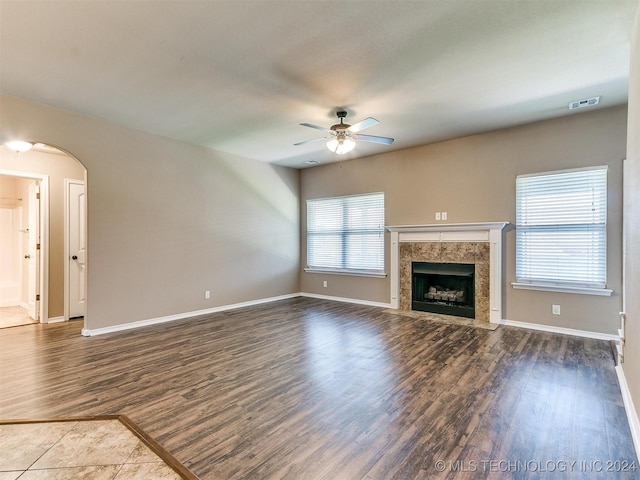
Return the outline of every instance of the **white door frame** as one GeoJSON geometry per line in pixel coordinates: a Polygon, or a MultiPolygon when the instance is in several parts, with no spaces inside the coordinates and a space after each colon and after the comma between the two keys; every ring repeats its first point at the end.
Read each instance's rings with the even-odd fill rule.
{"type": "Polygon", "coordinates": [[[38,312],[40,323],[48,323],[49,278],[49,264],[48,260],[49,254],[49,176],[45,175],[16,171],[12,170],[0,169],[0,175],[11,176],[39,181],[40,186],[40,261],[38,266],[40,285],[39,283],[40,296],[38,312]]]}
{"type": "MultiPolygon", "coordinates": [[[[64,265],[64,320],[66,321],[70,320],[69,289],[70,282],[69,259],[71,254],[70,249],[69,229],[70,225],[69,210],[70,206],[69,189],[69,184],[80,184],[85,186],[85,193],[86,191],[86,182],[83,180],[64,178],[64,256],[65,260],[64,265]]],[[[86,259],[83,272],[85,288],[86,288],[86,259]]],[[[86,233],[86,213],[81,221],[85,223],[83,226],[86,233]]]]}

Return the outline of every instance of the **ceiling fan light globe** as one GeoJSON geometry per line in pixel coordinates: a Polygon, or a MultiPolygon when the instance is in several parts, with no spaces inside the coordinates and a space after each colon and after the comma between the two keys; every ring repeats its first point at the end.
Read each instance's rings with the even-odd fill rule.
{"type": "Polygon", "coordinates": [[[327,147],[330,151],[340,155],[346,153],[350,151],[355,147],[355,142],[352,140],[347,138],[345,139],[333,139],[327,142],[327,147]]]}
{"type": "Polygon", "coordinates": [[[355,145],[354,141],[350,139],[346,139],[340,144],[339,144],[337,150],[336,148],[336,153],[340,154],[344,154],[354,149],[355,145]]]}

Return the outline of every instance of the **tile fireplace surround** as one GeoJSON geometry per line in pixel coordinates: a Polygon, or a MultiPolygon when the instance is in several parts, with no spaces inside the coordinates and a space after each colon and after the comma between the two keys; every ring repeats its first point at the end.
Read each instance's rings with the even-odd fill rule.
{"type": "Polygon", "coordinates": [[[476,321],[500,323],[502,319],[502,293],[504,282],[502,258],[503,229],[509,222],[488,222],[484,223],[390,226],[386,227],[391,232],[390,255],[391,308],[411,311],[411,262],[453,263],[476,264],[475,285],[476,321]]]}

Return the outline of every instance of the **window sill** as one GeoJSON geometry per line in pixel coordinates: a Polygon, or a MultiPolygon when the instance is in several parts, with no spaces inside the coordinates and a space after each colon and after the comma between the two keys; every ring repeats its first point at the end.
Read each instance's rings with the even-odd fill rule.
{"type": "Polygon", "coordinates": [[[612,296],[613,290],[601,288],[579,287],[575,287],[564,285],[552,285],[529,283],[521,283],[515,282],[511,284],[514,289],[519,289],[543,291],[566,293],[571,293],[602,296],[612,296]]]}
{"type": "Polygon", "coordinates": [[[378,278],[387,278],[387,273],[382,271],[378,272],[364,270],[346,269],[334,269],[312,268],[308,267],[303,269],[307,273],[319,273],[323,274],[346,275],[367,277],[378,278]]]}

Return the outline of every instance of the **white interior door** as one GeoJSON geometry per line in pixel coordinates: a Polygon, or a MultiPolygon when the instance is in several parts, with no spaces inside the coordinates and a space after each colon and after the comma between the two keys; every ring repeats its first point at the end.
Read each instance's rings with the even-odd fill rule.
{"type": "Polygon", "coordinates": [[[28,245],[28,252],[26,256],[28,263],[27,273],[28,277],[27,283],[28,287],[27,304],[28,315],[35,320],[39,320],[40,283],[39,279],[40,251],[40,234],[39,230],[40,222],[40,209],[39,186],[35,180],[29,186],[29,196],[28,245]]]}
{"type": "Polygon", "coordinates": [[[68,249],[68,282],[67,286],[68,304],[68,318],[75,318],[85,316],[85,299],[86,293],[85,282],[86,243],[85,220],[85,187],[84,182],[76,180],[67,180],[67,227],[68,249]]]}

